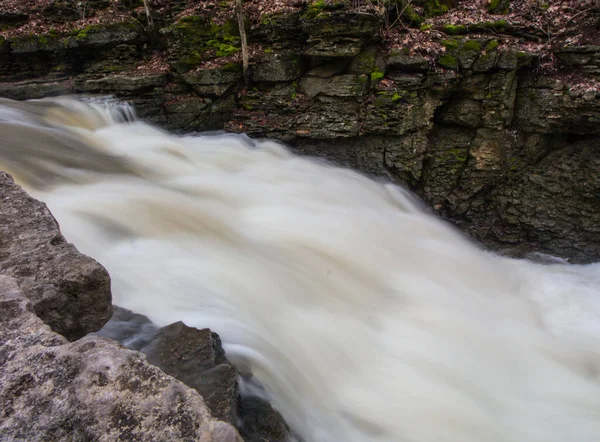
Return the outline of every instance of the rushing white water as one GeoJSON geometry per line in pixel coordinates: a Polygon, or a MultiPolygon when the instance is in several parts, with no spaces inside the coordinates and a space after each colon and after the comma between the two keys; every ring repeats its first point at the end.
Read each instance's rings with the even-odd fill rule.
{"type": "Polygon", "coordinates": [[[354,172],[296,156],[274,142],[256,142],[240,136],[175,137],[129,117],[116,119],[109,109],[68,100],[24,103],[0,102],[0,167],[15,173],[16,179],[51,208],[67,238],[107,267],[113,280],[114,303],[146,315],[161,326],[181,319],[190,326],[209,327],[221,335],[230,360],[253,371],[293,429],[307,441],[382,442],[600,442],[600,265],[574,266],[562,263],[547,265],[501,258],[481,250],[455,230],[423,209],[409,193],[393,185],[377,183],[354,172]]]}

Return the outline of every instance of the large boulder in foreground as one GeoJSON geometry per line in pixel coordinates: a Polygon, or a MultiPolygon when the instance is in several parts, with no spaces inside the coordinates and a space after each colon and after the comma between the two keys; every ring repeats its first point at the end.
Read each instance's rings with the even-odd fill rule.
{"type": "Polygon", "coordinates": [[[34,314],[32,305],[13,278],[0,275],[0,405],[0,440],[25,441],[51,441],[56,440],[93,441],[161,441],[242,442],[239,434],[231,425],[213,418],[200,395],[148,363],[142,354],[124,348],[115,342],[105,338],[90,335],[74,343],[53,332],[34,314]]]}
{"type": "Polygon", "coordinates": [[[82,254],[71,244],[67,242],[60,232],[58,224],[44,203],[29,196],[20,186],[16,185],[10,175],[0,172],[0,274],[14,277],[25,295],[29,299],[36,314],[56,332],[71,340],[80,338],[90,332],[99,330],[110,318],[112,314],[110,278],[106,270],[94,260],[82,254]]]}

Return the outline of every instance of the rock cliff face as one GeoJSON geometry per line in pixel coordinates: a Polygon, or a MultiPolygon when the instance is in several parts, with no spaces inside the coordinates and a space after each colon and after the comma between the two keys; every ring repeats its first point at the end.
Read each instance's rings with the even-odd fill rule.
{"type": "Polygon", "coordinates": [[[435,56],[418,52],[408,45],[382,41],[379,20],[373,16],[325,7],[323,2],[310,2],[286,12],[264,16],[250,29],[251,85],[243,85],[241,67],[234,57],[240,47],[234,20],[221,19],[228,4],[179,16],[185,2],[172,2],[156,17],[156,29],[148,29],[144,16],[133,12],[118,22],[44,35],[10,36],[0,45],[0,96],[21,99],[68,93],[111,94],[133,102],[140,116],[172,131],[189,132],[222,129],[284,140],[298,152],[323,157],[376,176],[384,176],[415,191],[436,211],[488,246],[520,256],[534,250],[585,262],[600,259],[598,138],[600,134],[600,92],[579,85],[587,81],[598,85],[600,46],[587,42],[575,46],[557,40],[552,51],[564,71],[554,76],[538,76],[539,53],[526,51],[503,39],[509,33],[524,34],[503,19],[465,27],[434,25],[439,31],[431,38],[444,50],[435,56]]]}
{"type": "Polygon", "coordinates": [[[65,242],[56,223],[44,205],[26,195],[7,175],[3,174],[0,188],[2,257],[0,266],[0,439],[15,441],[71,440],[76,441],[144,441],[150,439],[158,441],[219,441],[241,442],[241,437],[232,425],[215,419],[199,394],[150,364],[142,354],[124,348],[113,340],[90,335],[80,338],[88,332],[100,328],[111,315],[109,276],[101,266],[65,242]],[[71,343],[63,336],[51,330],[48,325],[72,339],[82,338],[71,343]]]}

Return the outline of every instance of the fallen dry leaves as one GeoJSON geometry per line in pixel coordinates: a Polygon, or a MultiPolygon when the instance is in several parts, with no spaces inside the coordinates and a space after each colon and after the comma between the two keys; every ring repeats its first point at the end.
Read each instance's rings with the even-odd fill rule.
{"type": "MultiPolygon", "coordinates": [[[[395,19],[393,27],[383,19],[381,32],[384,45],[406,48],[410,54],[420,54],[433,62],[445,49],[439,42],[450,37],[443,32],[443,26],[450,24],[466,26],[489,22],[506,21],[508,29],[503,32],[490,30],[480,36],[497,39],[502,47],[509,47],[539,55],[541,72],[560,75],[553,51],[555,47],[568,44],[574,46],[600,42],[600,30],[597,24],[600,19],[600,4],[598,0],[511,0],[508,14],[498,15],[489,13],[486,6],[489,0],[457,0],[456,5],[443,15],[427,19],[419,28],[395,19]]],[[[109,0],[107,8],[99,10],[88,9],[85,19],[79,13],[87,0],[62,0],[62,4],[73,3],[73,19],[56,21],[51,14],[55,0],[0,0],[0,17],[26,16],[25,22],[16,26],[5,26],[0,34],[6,37],[17,35],[46,34],[51,30],[61,33],[95,24],[106,24],[136,18],[143,21],[144,14],[143,7],[131,9],[128,0],[109,0]]],[[[168,0],[149,0],[156,17],[172,16],[174,20],[187,16],[208,14],[214,22],[221,24],[233,16],[234,0],[191,0],[176,2],[168,0]]],[[[304,9],[316,0],[244,0],[245,11],[254,28],[270,16],[295,12],[304,9]]],[[[383,18],[386,12],[380,8],[381,0],[322,0],[327,4],[337,3],[337,7],[361,14],[373,14],[383,18]]],[[[152,70],[161,71],[168,69],[165,53],[155,54],[139,67],[140,71],[152,70]]],[[[207,61],[197,69],[211,68],[230,61],[238,61],[238,54],[217,61],[207,61]]],[[[264,48],[256,44],[250,44],[250,57],[256,57],[264,52],[264,48]]],[[[591,86],[580,79],[570,78],[582,87],[596,87],[595,83],[591,86]]],[[[469,34],[470,38],[476,38],[478,34],[469,34]]],[[[415,11],[420,12],[419,6],[415,6],[415,11]]]]}

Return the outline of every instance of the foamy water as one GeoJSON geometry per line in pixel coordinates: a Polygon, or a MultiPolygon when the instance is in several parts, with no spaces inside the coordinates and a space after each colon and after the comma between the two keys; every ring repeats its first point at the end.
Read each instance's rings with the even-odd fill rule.
{"type": "Polygon", "coordinates": [[[236,136],[176,137],[133,119],[133,114],[101,106],[64,101],[20,104],[0,101],[0,136],[18,127],[22,136],[0,139],[0,167],[14,172],[17,181],[48,204],[68,239],[108,268],[113,282],[114,303],[145,315],[161,326],[180,320],[191,326],[209,327],[221,335],[231,362],[252,370],[292,428],[306,441],[389,442],[600,442],[600,266],[546,265],[497,257],[478,248],[457,231],[422,208],[413,195],[393,185],[378,183],[349,170],[294,156],[279,144],[236,136]],[[51,146],[46,141],[48,132],[54,136],[51,146]],[[65,137],[68,148],[55,142],[65,137]]]}

